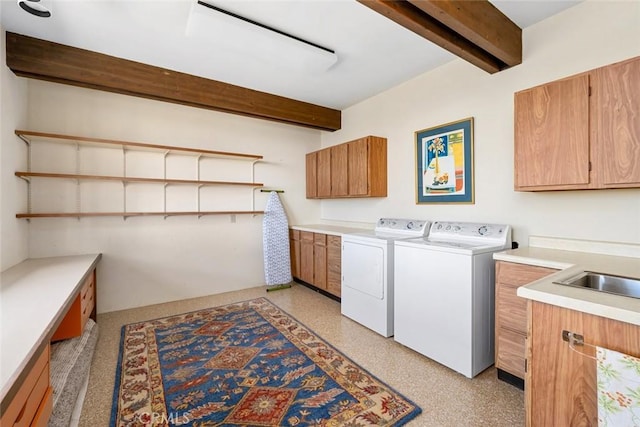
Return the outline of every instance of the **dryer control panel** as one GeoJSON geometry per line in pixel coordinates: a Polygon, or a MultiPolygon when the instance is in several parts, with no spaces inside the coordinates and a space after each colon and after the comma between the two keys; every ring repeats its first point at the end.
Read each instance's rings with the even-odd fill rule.
{"type": "Polygon", "coordinates": [[[431,226],[429,233],[429,239],[446,241],[449,240],[463,241],[467,240],[475,242],[482,241],[488,243],[494,243],[498,245],[504,245],[511,244],[511,233],[510,226],[502,224],[472,223],[468,222],[450,222],[436,221],[431,226]]]}

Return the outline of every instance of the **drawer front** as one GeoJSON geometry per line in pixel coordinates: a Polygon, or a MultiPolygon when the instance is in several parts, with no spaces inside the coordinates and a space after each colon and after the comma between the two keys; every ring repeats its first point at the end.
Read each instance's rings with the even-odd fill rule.
{"type": "Polygon", "coordinates": [[[496,283],[496,310],[497,324],[501,327],[507,327],[515,331],[526,334],[527,326],[527,300],[517,296],[516,292],[519,286],[517,285],[510,285],[502,283],[496,283]]]}
{"type": "Polygon", "coordinates": [[[32,422],[31,427],[43,427],[47,426],[52,412],[53,398],[53,387],[48,387],[46,391],[45,395],[32,422]]]}
{"type": "Polygon", "coordinates": [[[88,311],[89,315],[93,309],[95,302],[95,284],[92,279],[88,287],[82,291],[81,296],[81,310],[83,314],[88,311]]]}
{"type": "Polygon", "coordinates": [[[47,345],[42,353],[38,358],[16,394],[8,406],[0,421],[0,425],[5,426],[29,426],[34,418],[38,409],[49,386],[49,346],[47,345]]]}
{"type": "Polygon", "coordinates": [[[558,271],[558,270],[542,267],[500,261],[496,261],[496,282],[513,285],[521,286],[542,278],[558,271]]]}
{"type": "Polygon", "coordinates": [[[300,240],[304,241],[308,241],[313,242],[314,238],[314,233],[312,232],[300,231],[300,240]]]}
{"type": "Polygon", "coordinates": [[[497,338],[496,368],[506,371],[524,380],[525,374],[525,359],[526,335],[505,329],[501,329],[497,338]]]}
{"type": "Polygon", "coordinates": [[[300,240],[300,230],[290,229],[290,238],[291,238],[294,240],[300,240]]]}

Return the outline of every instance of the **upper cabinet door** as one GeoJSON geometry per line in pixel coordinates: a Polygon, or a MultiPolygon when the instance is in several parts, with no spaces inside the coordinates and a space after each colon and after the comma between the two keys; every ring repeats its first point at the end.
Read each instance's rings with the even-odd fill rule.
{"type": "Polygon", "coordinates": [[[368,142],[366,138],[362,138],[348,143],[348,191],[350,196],[367,195],[368,193],[368,142]]]}
{"type": "Polygon", "coordinates": [[[620,187],[633,186],[637,187],[640,182],[640,57],[628,61],[597,69],[595,73],[592,101],[592,160],[598,167],[598,179],[601,183],[601,187],[620,187]]]}
{"type": "Polygon", "coordinates": [[[515,94],[515,190],[588,188],[590,178],[589,123],[589,74],[585,73],[573,77],[553,82],[520,92],[515,94]]]}
{"type": "Polygon", "coordinates": [[[331,152],[329,148],[317,151],[317,168],[318,172],[317,181],[317,194],[319,198],[327,198],[331,196],[331,152]]]}
{"type": "Polygon", "coordinates": [[[317,152],[314,152],[306,154],[306,198],[317,198],[317,152]]]}
{"type": "Polygon", "coordinates": [[[330,148],[331,154],[331,197],[343,197],[348,196],[348,171],[347,167],[348,157],[348,148],[346,144],[339,144],[330,148]]]}

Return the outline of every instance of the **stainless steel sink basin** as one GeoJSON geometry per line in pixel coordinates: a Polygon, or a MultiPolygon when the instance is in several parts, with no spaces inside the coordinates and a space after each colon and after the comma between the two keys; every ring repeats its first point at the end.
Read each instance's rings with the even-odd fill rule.
{"type": "Polygon", "coordinates": [[[629,278],[586,271],[577,275],[561,281],[553,282],[553,283],[589,289],[636,298],[640,298],[640,279],[629,278]]]}

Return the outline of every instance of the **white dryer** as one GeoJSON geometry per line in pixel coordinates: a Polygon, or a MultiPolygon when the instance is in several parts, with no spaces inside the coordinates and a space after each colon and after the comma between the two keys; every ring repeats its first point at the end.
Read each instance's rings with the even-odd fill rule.
{"type": "Polygon", "coordinates": [[[470,378],[476,375],[494,363],[494,270],[493,253],[511,248],[511,231],[509,225],[455,222],[434,222],[431,226],[428,237],[395,241],[395,340],[400,343],[470,378]]]}
{"type": "Polygon", "coordinates": [[[394,242],[399,239],[413,238],[425,235],[429,227],[429,222],[424,220],[418,220],[387,218],[380,218],[374,230],[360,233],[342,235],[342,258],[341,313],[380,334],[386,337],[392,336],[394,332],[394,292],[393,288],[394,272],[394,242]]]}

